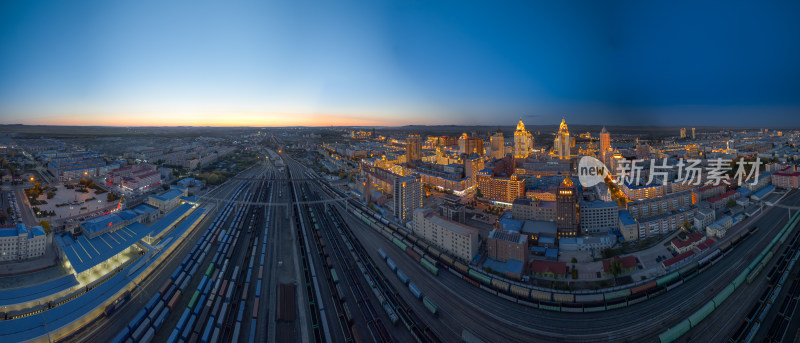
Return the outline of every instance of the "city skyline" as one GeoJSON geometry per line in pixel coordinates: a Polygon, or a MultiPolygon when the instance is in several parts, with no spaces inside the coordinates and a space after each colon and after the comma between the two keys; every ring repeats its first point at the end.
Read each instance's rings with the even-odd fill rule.
{"type": "Polygon", "coordinates": [[[574,124],[663,126],[680,122],[683,126],[800,127],[800,70],[793,61],[800,59],[800,50],[792,43],[800,27],[792,17],[800,5],[792,3],[761,5],[735,4],[721,8],[706,4],[584,4],[580,6],[534,3],[495,6],[483,4],[456,7],[439,4],[420,5],[364,2],[343,6],[315,6],[263,4],[232,6],[217,4],[190,7],[147,3],[133,5],[96,3],[84,5],[11,3],[4,6],[1,42],[7,47],[0,55],[0,123],[132,126],[311,126],[490,125],[522,119],[530,125],[550,125],[565,117],[574,124]]]}

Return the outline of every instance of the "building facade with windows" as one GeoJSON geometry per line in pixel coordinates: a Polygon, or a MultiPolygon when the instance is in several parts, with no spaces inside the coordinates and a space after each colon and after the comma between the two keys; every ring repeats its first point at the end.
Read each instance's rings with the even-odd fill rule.
{"type": "Polygon", "coordinates": [[[19,223],[12,227],[0,228],[0,261],[19,261],[44,255],[46,248],[47,242],[46,234],[43,228],[39,226],[28,228],[24,223],[19,223]]]}
{"type": "Polygon", "coordinates": [[[421,209],[414,210],[413,233],[441,249],[450,253],[464,261],[471,261],[478,252],[479,246],[479,229],[449,220],[428,210],[421,209]]]}

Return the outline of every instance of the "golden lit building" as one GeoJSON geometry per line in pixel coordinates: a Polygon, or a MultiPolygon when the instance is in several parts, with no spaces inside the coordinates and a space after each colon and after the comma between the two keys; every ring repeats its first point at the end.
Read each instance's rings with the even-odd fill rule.
{"type": "Polygon", "coordinates": [[[505,156],[504,143],[504,139],[503,134],[499,129],[495,134],[490,137],[491,154],[490,156],[494,159],[500,159],[505,156]]]}
{"type": "Polygon", "coordinates": [[[571,138],[568,129],[565,119],[562,118],[562,121],[560,125],[559,130],[555,139],[554,144],[554,151],[556,155],[559,159],[569,159],[571,156],[571,148],[574,143],[571,138]]]}
{"type": "Polygon", "coordinates": [[[600,158],[603,163],[608,164],[608,158],[611,152],[611,148],[610,144],[611,142],[610,137],[610,133],[606,129],[604,125],[600,133],[600,158]]]}
{"type": "Polygon", "coordinates": [[[422,159],[422,142],[421,137],[417,134],[410,134],[407,138],[407,144],[406,148],[407,162],[410,164],[414,164],[419,163],[422,159]]]}
{"type": "Polygon", "coordinates": [[[520,121],[518,122],[516,130],[514,134],[514,158],[524,159],[531,153],[533,144],[533,140],[532,136],[529,131],[526,130],[524,124],[520,118],[520,121]]]}
{"type": "Polygon", "coordinates": [[[489,169],[484,169],[476,175],[477,186],[484,198],[494,201],[505,203],[510,205],[516,198],[524,196],[525,187],[524,180],[519,178],[515,175],[508,177],[493,177],[489,169]]]}

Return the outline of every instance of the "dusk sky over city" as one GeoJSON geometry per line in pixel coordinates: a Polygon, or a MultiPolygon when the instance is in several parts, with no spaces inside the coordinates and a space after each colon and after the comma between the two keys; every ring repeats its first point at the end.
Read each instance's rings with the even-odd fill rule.
{"type": "Polygon", "coordinates": [[[12,1],[0,4],[0,123],[138,126],[163,125],[286,126],[447,124],[470,125],[513,125],[520,117],[529,125],[556,125],[562,117],[575,124],[638,125],[752,126],[800,126],[800,59],[798,2],[710,5],[693,3],[589,2],[448,3],[355,1],[334,5],[296,1],[231,3],[225,2],[62,2],[12,1]]]}

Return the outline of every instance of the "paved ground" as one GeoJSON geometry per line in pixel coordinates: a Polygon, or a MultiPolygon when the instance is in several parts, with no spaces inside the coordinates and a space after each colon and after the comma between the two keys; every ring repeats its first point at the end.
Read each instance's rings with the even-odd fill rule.
{"type": "Polygon", "coordinates": [[[46,205],[37,205],[37,207],[43,211],[53,211],[57,214],[51,219],[61,219],[83,214],[107,207],[116,205],[117,201],[110,204],[106,201],[107,197],[107,193],[99,194],[95,194],[95,190],[89,188],[87,193],[78,192],[66,188],[62,185],[57,185],[56,195],[51,199],[47,199],[45,194],[41,195],[38,199],[47,201],[46,205]],[[58,204],[70,204],[67,206],[55,206],[58,204]],[[93,200],[87,200],[87,199],[96,198],[93,200]]]}
{"type": "Polygon", "coordinates": [[[52,235],[48,239],[48,244],[44,255],[39,257],[22,261],[8,261],[0,262],[0,285],[0,289],[4,287],[2,284],[3,280],[13,275],[25,273],[29,271],[52,267],[56,265],[57,255],[54,247],[52,244],[52,235]]]}

